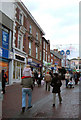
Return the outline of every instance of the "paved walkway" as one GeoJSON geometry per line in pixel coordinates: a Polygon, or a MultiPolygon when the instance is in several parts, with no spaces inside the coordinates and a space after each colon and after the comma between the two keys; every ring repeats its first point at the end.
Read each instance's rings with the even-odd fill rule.
{"type": "Polygon", "coordinates": [[[52,105],[52,94],[51,92],[47,92],[45,91],[45,87],[43,85],[40,87],[39,88],[36,86],[33,91],[32,96],[32,100],[33,108],[25,112],[24,115],[22,115],[20,114],[21,106],[21,94],[22,96],[21,89],[22,89],[20,85],[18,84],[13,85],[6,88],[6,92],[7,91],[5,95],[4,96],[3,104],[2,107],[3,105],[2,109],[3,107],[2,113],[3,111],[3,117],[6,118],[78,118],[79,116],[79,85],[76,85],[75,88],[69,89],[71,88],[66,89],[65,87],[65,83],[63,80],[63,84],[61,89],[62,89],[61,91],[63,100],[61,105],[59,104],[58,97],[56,99],[57,103],[56,101],[56,107],[53,108],[52,105]]]}

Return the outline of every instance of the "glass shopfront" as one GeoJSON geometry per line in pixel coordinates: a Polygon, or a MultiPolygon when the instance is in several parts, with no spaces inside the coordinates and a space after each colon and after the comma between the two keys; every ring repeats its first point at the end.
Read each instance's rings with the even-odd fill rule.
{"type": "Polygon", "coordinates": [[[0,61],[0,70],[4,70],[7,76],[7,77],[6,81],[9,82],[8,80],[9,76],[9,63],[8,62],[0,61]]]}
{"type": "Polygon", "coordinates": [[[24,67],[24,63],[18,62],[19,61],[14,61],[13,66],[13,79],[19,81],[21,80],[22,75],[24,67]]]}

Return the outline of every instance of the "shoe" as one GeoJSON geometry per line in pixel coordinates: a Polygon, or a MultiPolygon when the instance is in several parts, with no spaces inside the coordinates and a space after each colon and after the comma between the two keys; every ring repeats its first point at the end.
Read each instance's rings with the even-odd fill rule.
{"type": "Polygon", "coordinates": [[[55,104],[53,104],[53,107],[55,107],[55,104]]]}
{"type": "Polygon", "coordinates": [[[22,114],[25,112],[25,107],[22,107],[21,115],[22,114]]]}
{"type": "Polygon", "coordinates": [[[61,99],[60,104],[62,104],[62,100],[61,99]]]}
{"type": "Polygon", "coordinates": [[[31,106],[26,108],[28,109],[27,110],[33,107],[31,106]]]}

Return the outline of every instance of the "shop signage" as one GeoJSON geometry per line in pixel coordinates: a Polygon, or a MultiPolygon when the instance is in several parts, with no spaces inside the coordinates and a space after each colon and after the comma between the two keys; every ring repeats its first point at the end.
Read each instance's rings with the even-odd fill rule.
{"type": "Polygon", "coordinates": [[[7,58],[8,58],[9,51],[5,49],[2,48],[2,57],[7,58]]]}
{"type": "Polygon", "coordinates": [[[2,47],[8,49],[9,49],[9,34],[7,32],[3,31],[2,32],[2,47]]]}
{"type": "Polygon", "coordinates": [[[70,50],[67,50],[66,53],[68,55],[70,55],[70,50]]]}
{"type": "Polygon", "coordinates": [[[58,61],[55,61],[55,65],[58,65],[58,61]]]}
{"type": "Polygon", "coordinates": [[[30,64],[32,66],[39,67],[39,64],[38,64],[33,61],[32,62],[28,62],[28,64],[30,64]]]}
{"type": "Polygon", "coordinates": [[[32,62],[32,59],[30,58],[28,58],[28,62],[32,62]]]}
{"type": "Polygon", "coordinates": [[[2,58],[2,48],[0,48],[0,55],[2,58]]]}
{"type": "Polygon", "coordinates": [[[60,53],[62,55],[64,55],[64,50],[61,50],[60,53]]]}

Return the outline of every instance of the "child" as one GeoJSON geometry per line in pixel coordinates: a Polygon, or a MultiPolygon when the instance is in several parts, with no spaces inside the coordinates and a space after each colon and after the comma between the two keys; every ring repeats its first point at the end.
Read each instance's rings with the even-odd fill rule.
{"type": "Polygon", "coordinates": [[[73,84],[72,77],[71,77],[68,83],[68,85],[71,89],[73,87],[74,88],[73,84]]]}

